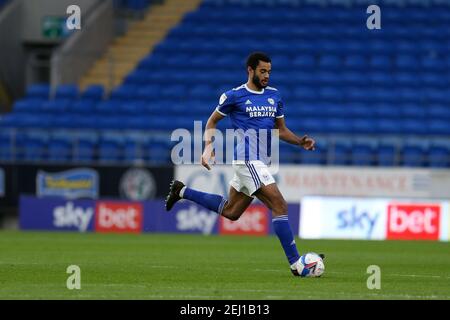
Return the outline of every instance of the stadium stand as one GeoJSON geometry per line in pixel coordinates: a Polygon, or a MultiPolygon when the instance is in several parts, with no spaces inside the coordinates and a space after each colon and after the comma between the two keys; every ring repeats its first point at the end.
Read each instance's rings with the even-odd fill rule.
{"type": "MultiPolygon", "coordinates": [[[[317,138],[318,147],[315,153],[301,152],[282,143],[280,161],[289,163],[376,166],[429,166],[438,168],[450,166],[450,67],[450,3],[442,0],[416,1],[379,1],[384,5],[382,29],[369,31],[365,26],[367,1],[311,0],[204,0],[197,10],[187,13],[148,54],[136,62],[134,69],[125,76],[121,84],[108,94],[100,85],[62,85],[53,92],[47,83],[30,86],[25,97],[15,103],[13,112],[1,117],[0,156],[1,160],[20,159],[22,153],[24,160],[128,162],[138,159],[150,163],[164,163],[170,160],[170,132],[178,127],[193,130],[193,120],[206,121],[221,93],[246,81],[244,62],[249,51],[262,50],[273,56],[271,85],[279,89],[285,101],[286,123],[299,134],[306,133],[317,138]],[[15,154],[12,141],[14,133],[42,129],[48,135],[27,135],[15,154]],[[54,135],[54,130],[70,129],[62,138],[54,135]],[[409,144],[410,139],[420,141],[420,145],[409,144]],[[119,129],[123,134],[108,134],[119,129]]],[[[138,11],[147,6],[148,1],[120,1],[138,11]]],[[[220,127],[227,128],[227,120],[220,127]]]]}

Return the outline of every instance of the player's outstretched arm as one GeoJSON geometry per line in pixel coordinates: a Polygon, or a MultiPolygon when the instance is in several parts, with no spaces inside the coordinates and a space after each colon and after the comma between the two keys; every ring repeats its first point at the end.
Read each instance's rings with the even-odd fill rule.
{"type": "Polygon", "coordinates": [[[205,148],[203,153],[201,157],[201,163],[206,169],[211,170],[211,168],[209,164],[210,160],[215,161],[214,157],[215,157],[212,141],[212,137],[213,137],[216,129],[217,123],[225,117],[216,111],[214,111],[209,118],[206,125],[205,130],[204,138],[205,144],[205,148]]]}
{"type": "Polygon", "coordinates": [[[315,150],[315,146],[314,148],[315,143],[314,139],[311,138],[306,135],[305,134],[302,138],[296,135],[291,131],[286,126],[284,117],[280,118],[276,118],[276,123],[275,128],[279,130],[279,138],[282,140],[287,142],[291,144],[302,146],[304,149],[309,150],[315,150]]]}

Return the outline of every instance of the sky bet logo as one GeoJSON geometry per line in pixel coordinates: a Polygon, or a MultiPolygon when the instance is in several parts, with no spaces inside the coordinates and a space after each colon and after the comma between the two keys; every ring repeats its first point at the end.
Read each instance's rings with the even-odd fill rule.
{"type": "Polygon", "coordinates": [[[343,210],[339,211],[337,215],[338,223],[338,228],[343,229],[358,230],[367,231],[366,234],[367,239],[370,239],[377,221],[380,214],[378,213],[370,213],[366,210],[360,210],[359,212],[356,206],[353,206],[347,210],[343,210]]]}
{"type": "Polygon", "coordinates": [[[60,206],[56,207],[53,211],[53,225],[58,228],[74,228],[81,232],[87,231],[90,222],[94,214],[94,210],[90,207],[84,208],[80,206],[76,206],[73,202],[69,201],[64,206],[60,206]]]}
{"type": "Polygon", "coordinates": [[[439,240],[441,206],[438,204],[400,204],[390,204],[388,207],[387,239],[404,240],[412,240],[416,239],[427,240],[439,240]]]}

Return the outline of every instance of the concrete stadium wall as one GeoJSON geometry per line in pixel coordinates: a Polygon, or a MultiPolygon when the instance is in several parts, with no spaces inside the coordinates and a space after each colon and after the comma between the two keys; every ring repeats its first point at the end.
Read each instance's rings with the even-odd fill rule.
{"type": "Polygon", "coordinates": [[[51,61],[51,84],[53,88],[60,84],[76,83],[88,70],[97,59],[104,53],[114,36],[114,10],[112,1],[107,0],[102,2],[96,10],[90,14],[82,24],[82,29],[74,34],[59,48],[53,54],[51,61]]]}
{"type": "Polygon", "coordinates": [[[69,5],[78,5],[81,9],[82,18],[84,13],[88,12],[97,5],[98,1],[99,0],[42,0],[36,1],[22,0],[23,4],[23,33],[22,37],[25,42],[44,42],[48,41],[42,36],[42,19],[46,16],[67,16],[66,10],[69,5]]]}
{"type": "MultiPolygon", "coordinates": [[[[25,73],[25,66],[24,62],[25,58],[25,52],[22,44],[22,40],[21,36],[24,29],[23,5],[22,1],[12,1],[0,13],[0,41],[1,45],[0,56],[0,82],[2,82],[5,87],[7,92],[13,99],[19,97],[24,93],[25,73]]],[[[0,110],[0,112],[5,112],[10,110],[0,110]]]]}

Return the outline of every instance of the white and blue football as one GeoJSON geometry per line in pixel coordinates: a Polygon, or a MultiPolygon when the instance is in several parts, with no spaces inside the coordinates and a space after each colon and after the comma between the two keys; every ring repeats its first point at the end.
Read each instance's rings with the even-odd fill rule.
{"type": "Polygon", "coordinates": [[[322,258],[318,254],[313,252],[309,252],[301,256],[297,264],[297,271],[301,277],[321,277],[325,270],[325,266],[322,258]]]}

